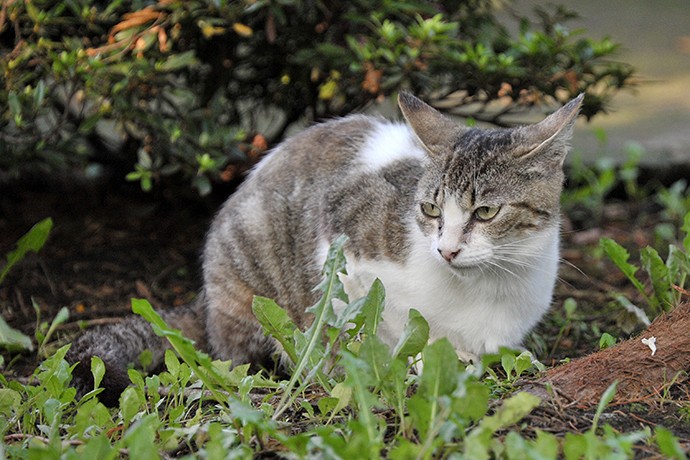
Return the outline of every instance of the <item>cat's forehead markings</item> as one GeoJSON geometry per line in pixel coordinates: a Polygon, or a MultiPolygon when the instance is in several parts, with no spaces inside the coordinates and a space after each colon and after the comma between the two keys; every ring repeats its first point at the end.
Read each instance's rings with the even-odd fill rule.
{"type": "Polygon", "coordinates": [[[443,195],[441,187],[437,187],[434,193],[434,201],[435,203],[439,203],[442,199],[443,195]]]}
{"type": "Polygon", "coordinates": [[[453,201],[457,203],[460,207],[471,208],[475,204],[475,187],[471,178],[467,177],[457,178],[446,177],[446,182],[443,187],[440,200],[444,200],[448,202],[453,201]]]}
{"type": "Polygon", "coordinates": [[[379,122],[369,134],[359,154],[359,160],[367,169],[375,171],[382,169],[400,160],[411,158],[418,158],[422,159],[426,156],[424,152],[415,140],[414,136],[407,125],[399,123],[387,123],[379,122]]]}
{"type": "Polygon", "coordinates": [[[503,150],[509,148],[514,142],[514,132],[509,129],[503,129],[499,128],[493,129],[485,129],[473,128],[464,133],[455,143],[454,148],[456,152],[464,150],[474,152],[493,152],[503,150]]]}
{"type": "Polygon", "coordinates": [[[443,205],[443,215],[444,227],[461,225],[469,219],[469,212],[463,208],[460,204],[457,196],[453,195],[447,195],[443,205]]]}

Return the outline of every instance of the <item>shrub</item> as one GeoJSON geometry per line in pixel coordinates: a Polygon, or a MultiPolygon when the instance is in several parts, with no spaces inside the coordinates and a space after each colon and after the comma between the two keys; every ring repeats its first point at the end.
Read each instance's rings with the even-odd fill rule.
{"type": "Polygon", "coordinates": [[[538,23],[514,14],[521,27],[514,38],[495,17],[494,1],[486,0],[339,2],[335,1],[197,0],[120,1],[80,0],[22,2],[9,0],[0,9],[0,63],[4,84],[0,89],[0,170],[15,176],[28,169],[50,170],[114,164],[147,189],[170,175],[188,179],[204,195],[216,181],[231,181],[243,167],[255,161],[268,145],[277,141],[294,122],[343,115],[406,87],[425,98],[444,102],[444,108],[461,109],[479,119],[487,118],[484,105],[501,98],[505,103],[487,119],[500,125],[507,116],[545,99],[560,102],[586,90],[584,113],[588,118],[603,110],[615,91],[629,85],[632,68],[608,60],[618,46],[608,39],[597,41],[580,36],[563,26],[575,14],[562,8],[537,11],[538,23]]]}

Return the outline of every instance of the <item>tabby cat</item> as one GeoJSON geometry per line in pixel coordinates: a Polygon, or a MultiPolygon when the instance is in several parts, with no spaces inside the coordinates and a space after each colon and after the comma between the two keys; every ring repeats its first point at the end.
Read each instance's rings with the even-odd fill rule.
{"type": "MultiPolygon", "coordinates": [[[[203,255],[203,289],[194,305],[164,312],[163,318],[217,358],[269,367],[277,346],[274,340],[265,336],[250,307],[254,295],[269,297],[288,310],[296,324],[305,328],[310,320],[304,309],[314,303],[318,295],[314,290],[331,241],[344,233],[349,239],[345,247],[348,275],[343,283],[351,299],[363,296],[377,277],[383,282],[387,295],[380,332],[382,340],[394,345],[411,308],[419,310],[429,323],[431,338],[448,337],[464,360],[498,350],[499,346],[517,347],[550,306],[559,260],[559,199],[564,178],[562,168],[582,94],[536,125],[507,129],[480,129],[461,126],[410,94],[401,93],[398,102],[406,123],[393,122],[358,114],[316,125],[285,141],[263,159],[219,211],[208,234],[203,255]]],[[[126,368],[145,349],[153,350],[154,364],[161,361],[166,345],[142,319],[133,317],[120,324],[88,331],[74,343],[67,359],[84,362],[75,369],[76,384],[83,390],[90,390],[89,357],[101,356],[107,369],[101,400],[112,405],[128,382],[126,368]]]]}

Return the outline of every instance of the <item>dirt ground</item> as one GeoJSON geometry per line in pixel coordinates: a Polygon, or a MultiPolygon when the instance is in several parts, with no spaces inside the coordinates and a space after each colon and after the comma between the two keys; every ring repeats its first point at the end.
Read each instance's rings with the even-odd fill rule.
{"type": "MultiPolygon", "coordinates": [[[[49,321],[63,305],[69,308],[70,319],[59,331],[62,340],[78,334],[80,326],[116,321],[130,312],[129,299],[133,297],[148,298],[154,306],[164,308],[182,305],[193,299],[201,283],[199,256],[207,227],[222,199],[218,196],[205,201],[156,199],[126,185],[113,192],[89,188],[31,186],[7,188],[0,192],[0,254],[12,250],[17,239],[43,218],[53,217],[54,228],[46,245],[38,255],[31,254],[13,270],[0,288],[0,303],[3,315],[11,325],[30,335],[35,331],[37,317],[34,304],[40,308],[40,320],[49,321]]],[[[621,292],[641,306],[642,300],[619,271],[603,258],[597,248],[599,239],[605,235],[631,248],[641,248],[654,242],[653,228],[660,218],[657,207],[648,200],[639,202],[609,202],[596,217],[584,209],[565,217],[563,227],[563,261],[553,309],[526,343],[546,366],[555,366],[563,359],[584,356],[597,350],[599,336],[605,331],[622,338],[641,330],[620,307],[611,307],[611,292],[621,292]],[[567,297],[577,301],[577,309],[568,316],[562,307],[567,297]]],[[[672,430],[686,446],[690,446],[690,398],[685,387],[674,387],[665,398],[651,398],[638,404],[610,408],[604,421],[623,432],[662,425],[672,430]]],[[[539,407],[527,420],[528,430],[536,428],[556,433],[587,430],[591,425],[593,410],[555,404],[539,407]]],[[[8,373],[30,372],[36,364],[35,356],[28,355],[14,360],[8,373]]],[[[651,451],[641,445],[636,452],[643,457],[651,451]]]]}
{"type": "Polygon", "coordinates": [[[88,189],[58,193],[36,190],[16,190],[0,195],[0,252],[5,253],[13,248],[17,239],[43,218],[52,217],[54,224],[49,240],[39,255],[31,254],[11,272],[0,290],[0,303],[5,307],[4,314],[9,323],[30,333],[35,325],[34,301],[40,307],[42,319],[50,319],[63,305],[69,308],[71,321],[90,320],[126,315],[130,311],[129,298],[146,297],[157,307],[178,306],[191,300],[200,286],[200,269],[199,256],[205,233],[213,214],[211,205],[199,202],[177,206],[173,203],[158,201],[131,188],[125,188],[116,193],[94,194],[88,189]]]}

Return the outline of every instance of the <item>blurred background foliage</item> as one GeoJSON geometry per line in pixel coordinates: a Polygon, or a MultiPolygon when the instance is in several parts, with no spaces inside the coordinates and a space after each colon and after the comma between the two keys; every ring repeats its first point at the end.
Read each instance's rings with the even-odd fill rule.
{"type": "Polygon", "coordinates": [[[308,123],[366,108],[405,88],[447,111],[500,125],[510,124],[531,109],[560,104],[583,91],[587,93],[583,114],[588,118],[603,111],[616,91],[631,85],[632,67],[610,60],[619,46],[607,38],[595,40],[565,26],[577,14],[559,6],[535,10],[531,20],[511,10],[510,3],[487,0],[396,1],[276,0],[106,1],[98,0],[4,0],[0,12],[0,178],[19,178],[28,172],[76,171],[95,178],[106,174],[139,182],[145,190],[162,185],[189,183],[203,196],[217,184],[232,183],[295,123],[308,123]],[[496,19],[499,8],[504,21],[515,21],[514,33],[496,19]]]}

